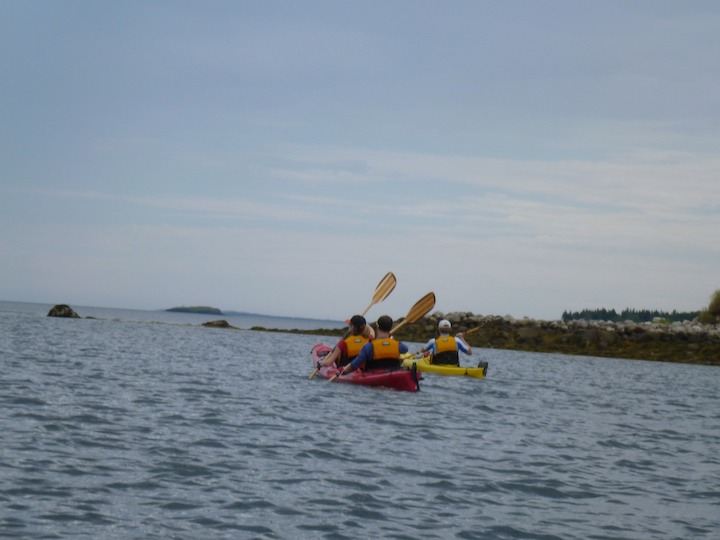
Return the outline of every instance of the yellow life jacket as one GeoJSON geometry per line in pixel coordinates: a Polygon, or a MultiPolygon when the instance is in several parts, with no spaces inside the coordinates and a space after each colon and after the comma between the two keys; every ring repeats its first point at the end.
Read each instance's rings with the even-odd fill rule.
{"type": "Polygon", "coordinates": [[[443,335],[435,338],[435,343],[437,354],[450,351],[458,352],[458,347],[454,337],[443,335]]]}
{"type": "Polygon", "coordinates": [[[436,350],[431,363],[438,364],[446,364],[459,365],[459,358],[457,342],[456,342],[454,336],[444,335],[435,338],[435,344],[436,350]]]}

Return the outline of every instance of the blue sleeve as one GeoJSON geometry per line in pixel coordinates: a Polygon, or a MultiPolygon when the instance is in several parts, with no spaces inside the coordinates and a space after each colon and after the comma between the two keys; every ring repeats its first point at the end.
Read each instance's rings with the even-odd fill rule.
{"type": "Polygon", "coordinates": [[[399,345],[399,350],[401,354],[404,354],[410,351],[407,345],[402,342],[400,342],[399,345]]]}
{"type": "Polygon", "coordinates": [[[459,338],[455,338],[455,340],[457,344],[459,350],[464,353],[466,354],[470,353],[468,348],[459,338]]]}
{"type": "Polygon", "coordinates": [[[373,359],[373,350],[372,343],[368,341],[362,348],[360,352],[356,358],[350,363],[351,371],[353,371],[364,365],[369,360],[373,359]]]}
{"type": "Polygon", "coordinates": [[[424,346],[425,350],[432,351],[434,354],[435,352],[435,338],[431,338],[424,346]]]}

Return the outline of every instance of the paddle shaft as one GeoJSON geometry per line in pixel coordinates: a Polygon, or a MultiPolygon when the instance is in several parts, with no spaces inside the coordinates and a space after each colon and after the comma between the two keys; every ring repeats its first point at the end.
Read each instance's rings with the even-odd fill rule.
{"type": "Polygon", "coordinates": [[[485,326],[486,323],[484,322],[478,326],[471,329],[463,333],[464,336],[466,336],[477,331],[485,326]]]}

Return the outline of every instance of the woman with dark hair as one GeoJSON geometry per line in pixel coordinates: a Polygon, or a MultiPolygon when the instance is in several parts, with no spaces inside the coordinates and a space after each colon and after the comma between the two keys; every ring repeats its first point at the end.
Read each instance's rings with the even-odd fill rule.
{"type": "Polygon", "coordinates": [[[322,361],[318,363],[318,368],[330,365],[335,362],[338,367],[345,366],[357,357],[363,346],[375,337],[375,333],[371,327],[367,325],[364,317],[360,315],[354,315],[349,322],[349,334],[339,340],[332,352],[325,357],[322,361]]]}

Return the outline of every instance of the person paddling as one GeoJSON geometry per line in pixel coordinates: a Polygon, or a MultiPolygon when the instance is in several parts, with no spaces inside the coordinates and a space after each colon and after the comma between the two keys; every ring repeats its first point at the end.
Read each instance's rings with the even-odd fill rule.
{"type": "Polygon", "coordinates": [[[354,315],[349,321],[349,328],[350,332],[348,336],[340,339],[331,353],[318,363],[318,368],[330,365],[335,362],[338,367],[342,367],[346,365],[356,358],[365,344],[376,337],[373,329],[366,324],[366,319],[360,315],[354,315]]]}
{"type": "Polygon", "coordinates": [[[418,352],[432,351],[432,356],[431,363],[435,364],[454,365],[459,365],[459,350],[468,355],[472,355],[472,349],[465,340],[462,333],[458,333],[454,338],[450,336],[451,324],[449,320],[444,319],[439,322],[438,327],[439,337],[430,339],[418,352]]]}
{"type": "Polygon", "coordinates": [[[355,359],[343,368],[339,375],[342,375],[363,367],[367,370],[374,369],[398,369],[402,367],[401,354],[408,353],[408,347],[403,343],[394,339],[390,334],[393,325],[393,321],[391,317],[387,315],[383,315],[377,321],[377,337],[364,345],[355,359]]]}

